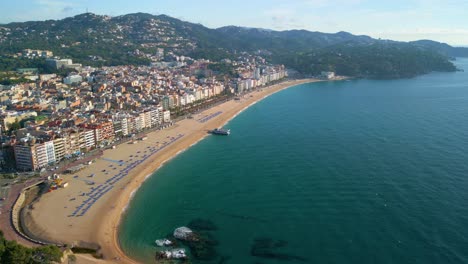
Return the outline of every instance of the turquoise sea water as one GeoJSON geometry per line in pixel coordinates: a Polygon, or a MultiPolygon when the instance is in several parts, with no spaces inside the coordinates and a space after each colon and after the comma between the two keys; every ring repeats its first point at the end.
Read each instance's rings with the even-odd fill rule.
{"type": "Polygon", "coordinates": [[[218,227],[212,234],[220,243],[216,248],[219,258],[210,262],[196,261],[192,263],[419,263],[468,263],[468,59],[460,59],[456,64],[466,72],[431,74],[412,79],[385,81],[363,80],[307,84],[288,89],[271,96],[248,109],[225,126],[233,131],[229,137],[210,136],[174,159],[154,174],[136,194],[125,215],[119,233],[120,243],[127,254],[146,263],[154,263],[154,240],[166,236],[176,228],[198,218],[212,221],[218,227]],[[271,247],[262,250],[270,257],[252,257],[252,249],[260,237],[271,247]]]}

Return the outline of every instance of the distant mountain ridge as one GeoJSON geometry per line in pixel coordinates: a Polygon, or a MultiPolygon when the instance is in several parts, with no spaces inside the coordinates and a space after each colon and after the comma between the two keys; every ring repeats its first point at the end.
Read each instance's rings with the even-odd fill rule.
{"type": "Polygon", "coordinates": [[[447,44],[430,40],[420,40],[416,41],[408,42],[415,45],[433,49],[451,57],[468,57],[468,48],[464,47],[454,47],[447,44]]]}
{"type": "Polygon", "coordinates": [[[165,52],[172,51],[177,54],[214,60],[232,57],[238,52],[263,52],[271,62],[282,63],[305,74],[316,74],[322,70],[333,70],[343,74],[348,74],[359,77],[384,78],[394,78],[407,77],[436,70],[453,71],[454,65],[448,62],[449,57],[468,56],[468,48],[456,48],[440,42],[422,40],[409,43],[374,39],[368,36],[358,36],[347,32],[325,33],[300,30],[274,31],[276,30],[230,26],[213,29],[208,28],[202,25],[183,21],[166,15],[154,15],[143,13],[130,14],[114,17],[85,13],[76,16],[58,20],[35,21],[0,25],[0,55],[17,53],[26,48],[52,50],[56,56],[69,57],[81,63],[95,65],[144,64],[149,63],[148,59],[131,55],[137,49],[147,53],[154,54],[157,48],[164,48],[165,52]],[[343,56],[356,49],[375,64],[387,64],[389,60],[392,65],[375,72],[365,63],[355,64],[355,55],[343,56]],[[366,54],[366,47],[377,52],[377,54],[366,54]],[[352,69],[345,70],[343,63],[354,65],[352,69]],[[419,56],[410,56],[412,61],[401,57],[417,53],[419,56]],[[409,63],[403,67],[410,72],[404,73],[399,64],[409,63]],[[90,60],[97,56],[103,59],[99,61],[90,60]],[[415,65],[419,65],[415,71],[410,69],[415,65]],[[392,56],[390,61],[385,54],[392,56]]]}
{"type": "Polygon", "coordinates": [[[320,48],[344,42],[352,41],[357,43],[368,44],[378,41],[367,36],[359,36],[353,35],[347,32],[329,33],[314,32],[305,30],[291,30],[281,31],[258,29],[255,28],[249,29],[238,27],[230,26],[228,27],[222,27],[215,30],[221,32],[234,39],[247,38],[245,39],[254,38],[261,38],[275,41],[287,42],[285,41],[295,42],[297,46],[303,45],[304,48],[313,46],[316,48],[320,48]]]}

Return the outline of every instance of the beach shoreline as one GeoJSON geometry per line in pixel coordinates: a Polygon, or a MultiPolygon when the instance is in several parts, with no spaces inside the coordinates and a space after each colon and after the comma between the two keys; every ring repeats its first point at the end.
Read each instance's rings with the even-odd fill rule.
{"type": "MultiPolygon", "coordinates": [[[[222,111],[222,113],[206,122],[199,122],[195,119],[185,119],[178,122],[173,127],[160,131],[148,133],[149,141],[154,142],[178,133],[182,136],[171,144],[171,146],[158,152],[158,155],[150,156],[131,169],[128,176],[121,182],[116,184],[114,189],[108,193],[107,197],[95,205],[85,217],[70,220],[70,224],[52,225],[56,228],[56,232],[45,232],[52,226],[47,221],[51,219],[45,213],[56,214],[53,218],[60,221],[60,217],[66,213],[59,214],[57,208],[66,208],[61,211],[68,210],[65,200],[77,193],[80,186],[77,180],[77,189],[62,190],[41,201],[37,206],[38,210],[33,213],[34,220],[42,227],[41,234],[47,234],[44,239],[56,241],[62,243],[80,245],[86,244],[97,245],[104,259],[96,259],[96,263],[140,263],[125,254],[120,246],[118,235],[119,227],[123,216],[135,194],[145,181],[167,162],[204,139],[208,135],[207,130],[223,126],[251,106],[277,92],[301,84],[322,81],[318,79],[301,79],[284,81],[277,84],[261,88],[244,95],[240,100],[231,100],[205,110],[196,115],[201,116],[213,111],[222,111]]],[[[144,150],[143,147],[124,144],[116,148],[123,149],[119,152],[112,150],[106,151],[102,157],[118,159],[134,150],[144,150]]],[[[92,170],[96,171],[113,166],[108,163],[98,162],[92,170]]],[[[78,263],[93,263],[89,257],[78,257],[78,263]]],[[[141,145],[149,147],[149,142],[141,145]]],[[[62,218],[65,223],[67,218],[62,218]]],[[[87,171],[83,175],[91,172],[87,171]]]]}

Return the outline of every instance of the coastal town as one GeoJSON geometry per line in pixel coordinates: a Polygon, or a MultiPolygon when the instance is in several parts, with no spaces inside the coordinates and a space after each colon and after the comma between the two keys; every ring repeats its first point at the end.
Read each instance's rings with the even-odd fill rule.
{"type": "Polygon", "coordinates": [[[350,263],[449,264],[468,263],[467,237],[468,130],[468,25],[465,12],[468,1],[340,1],[191,1],[24,0],[1,2],[0,17],[0,264],[125,264],[350,263]]]}
{"type": "Polygon", "coordinates": [[[107,67],[90,67],[75,63],[70,59],[54,58],[52,52],[28,49],[17,55],[30,59],[41,59],[58,72],[65,71],[66,75],[55,73],[41,74],[38,69],[30,68],[17,69],[15,76],[24,82],[0,86],[0,122],[1,144],[0,161],[3,172],[0,222],[5,236],[28,246],[47,245],[56,245],[64,249],[70,246],[88,248],[112,262],[132,263],[115,245],[116,236],[115,227],[122,215],[107,211],[127,205],[130,193],[143,183],[142,177],[153,172],[166,161],[224,124],[240,111],[271,93],[305,81],[284,81],[288,74],[285,66],[270,64],[261,56],[244,53],[235,60],[224,59],[221,63],[169,54],[166,59],[154,62],[147,66],[126,65],[107,67]],[[234,77],[212,70],[210,65],[221,64],[233,69],[234,77]],[[103,212],[108,220],[103,228],[91,228],[92,223],[104,218],[103,212]],[[52,224],[59,233],[51,232],[52,224]],[[94,234],[100,234],[98,239],[94,238],[94,234]],[[67,233],[67,237],[58,234],[67,233]]]}
{"type": "MultiPolygon", "coordinates": [[[[161,20],[149,19],[147,27],[161,27],[150,35],[138,35],[138,30],[121,27],[110,29],[114,42],[125,41],[122,32],[130,31],[133,37],[149,42],[123,55],[128,58],[108,63],[109,57],[102,57],[97,53],[75,61],[75,54],[57,56],[54,50],[30,48],[0,56],[15,65],[29,65],[11,70],[0,71],[0,222],[3,237],[29,247],[52,246],[63,252],[62,263],[77,257],[79,263],[136,263],[119,248],[117,229],[123,214],[137,189],[166,162],[210,134],[228,136],[232,130],[223,126],[245,109],[274,93],[296,85],[323,80],[343,80],[332,71],[324,71],[308,79],[282,64],[272,63],[270,51],[260,49],[255,51],[232,51],[230,55],[211,60],[198,56],[194,58],[187,55],[188,51],[196,49],[197,44],[174,30],[175,22],[165,23],[161,20]]],[[[158,259],[186,258],[185,248],[162,248],[155,254],[158,259]]],[[[22,39],[9,28],[0,28],[0,43],[22,39]]],[[[61,30],[56,36],[62,51],[84,44],[80,42],[68,43],[61,30]]],[[[105,17],[86,14],[74,17],[75,21],[90,20],[107,21],[105,17]]],[[[48,31],[18,27],[13,30],[32,34],[48,34],[48,31]]],[[[192,253],[206,246],[209,253],[209,243],[193,245],[192,253]]],[[[141,15],[129,15],[130,23],[136,23],[141,15]]]]}
{"type": "MultiPolygon", "coordinates": [[[[5,168],[10,168],[14,171],[43,171],[54,168],[63,160],[75,158],[97,149],[102,149],[147,130],[161,129],[173,124],[172,118],[178,118],[181,113],[190,113],[226,98],[249,91],[257,87],[262,87],[286,77],[287,73],[283,65],[269,65],[262,57],[245,54],[236,61],[224,60],[223,63],[235,69],[238,78],[226,79],[209,69],[210,61],[204,60],[196,60],[182,56],[171,55],[172,61],[156,62],[149,66],[132,66],[128,65],[96,68],[73,63],[71,59],[46,58],[47,64],[56,69],[72,69],[65,78],[55,74],[38,74],[36,69],[17,69],[21,77],[33,81],[11,85],[0,85],[0,129],[2,148],[0,154],[0,164],[5,168]]],[[[23,55],[28,57],[32,54],[51,55],[50,51],[39,51],[25,50],[23,55]]]]}

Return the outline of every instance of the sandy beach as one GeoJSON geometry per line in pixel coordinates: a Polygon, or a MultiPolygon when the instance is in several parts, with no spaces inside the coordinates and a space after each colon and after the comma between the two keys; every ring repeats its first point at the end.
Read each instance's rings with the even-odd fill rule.
{"type": "Polygon", "coordinates": [[[126,143],[105,151],[103,156],[85,169],[77,173],[63,175],[64,181],[68,182],[70,186],[43,195],[25,215],[27,227],[36,238],[45,241],[70,245],[77,245],[85,247],[100,247],[99,251],[103,256],[102,260],[94,259],[88,256],[78,256],[78,263],[138,263],[125,255],[119,247],[117,230],[120,220],[134,193],[144,182],[146,178],[154,173],[159,167],[182,151],[188,148],[208,135],[206,131],[222,126],[244,109],[269,95],[286,88],[303,83],[320,81],[315,79],[303,79],[305,80],[288,81],[261,89],[245,95],[239,100],[232,100],[221,104],[197,114],[191,119],[185,119],[178,122],[172,127],[159,131],[148,133],[146,140],[133,144],[126,143]]]}

